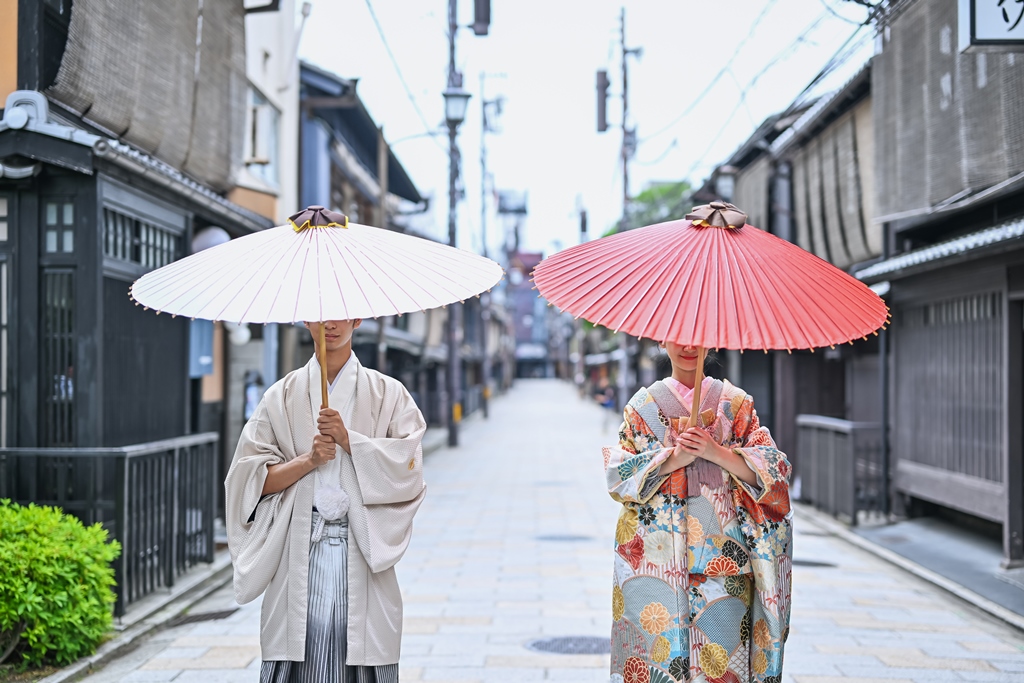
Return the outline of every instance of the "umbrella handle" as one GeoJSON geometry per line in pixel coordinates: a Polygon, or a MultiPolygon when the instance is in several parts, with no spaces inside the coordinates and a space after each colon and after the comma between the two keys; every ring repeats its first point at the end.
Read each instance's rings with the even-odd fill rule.
{"type": "Polygon", "coordinates": [[[699,415],[699,409],[701,401],[701,392],[704,375],[704,365],[706,357],[706,349],[703,347],[698,347],[698,353],[696,371],[693,390],[691,409],[687,424],[687,429],[696,426],[699,415]]]}
{"type": "Polygon", "coordinates": [[[321,381],[322,408],[329,408],[328,384],[327,379],[326,356],[325,325],[321,320],[319,334],[319,358],[321,381]]]}

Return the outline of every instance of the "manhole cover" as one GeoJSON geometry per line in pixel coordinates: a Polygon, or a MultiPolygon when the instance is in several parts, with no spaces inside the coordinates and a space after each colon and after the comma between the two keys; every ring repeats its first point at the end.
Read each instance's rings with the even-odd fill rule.
{"type": "Polygon", "coordinates": [[[828,562],[812,560],[798,559],[792,559],[792,566],[819,567],[824,567],[833,568],[837,566],[836,564],[828,562]]]}
{"type": "Polygon", "coordinates": [[[209,612],[205,612],[180,615],[171,620],[167,624],[168,627],[174,627],[192,623],[223,619],[232,615],[239,610],[236,608],[228,610],[209,612]]]}
{"type": "Polygon", "coordinates": [[[573,535],[547,535],[537,536],[535,540],[544,541],[567,542],[577,542],[593,540],[593,537],[581,535],[573,535]]]}
{"type": "Polygon", "coordinates": [[[526,644],[526,648],[538,652],[561,654],[606,654],[611,652],[610,639],[606,637],[578,636],[565,636],[532,640],[526,644]]]}

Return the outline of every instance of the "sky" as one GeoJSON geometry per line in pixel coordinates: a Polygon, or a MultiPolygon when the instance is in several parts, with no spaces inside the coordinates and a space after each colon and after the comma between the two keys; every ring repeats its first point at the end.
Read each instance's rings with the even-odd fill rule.
{"type": "MultiPolygon", "coordinates": [[[[529,214],[522,229],[522,248],[550,254],[579,242],[579,208],[587,209],[591,239],[611,227],[622,213],[623,181],[619,152],[621,142],[622,90],[619,18],[625,8],[627,46],[644,52],[628,59],[629,126],[635,126],[640,143],[629,171],[629,192],[635,196],[650,182],[688,180],[697,185],[743,143],[764,118],[787,108],[851,35],[859,49],[814,92],[821,93],[841,85],[869,58],[874,47],[870,28],[858,28],[868,10],[852,2],[828,0],[491,0],[490,35],[478,38],[467,26],[473,22],[473,0],[459,0],[455,60],[471,98],[467,118],[459,130],[464,198],[458,205],[458,247],[481,252],[481,73],[485,74],[485,99],[505,98],[499,133],[486,135],[487,167],[497,189],[528,192],[529,214]],[[596,132],[596,70],[609,71],[608,131],[596,132]]],[[[421,193],[432,198],[430,211],[414,220],[416,229],[438,239],[447,240],[448,184],[447,134],[427,135],[442,130],[448,61],[447,0],[314,0],[302,37],[301,58],[345,78],[359,78],[357,91],[421,193]]],[[[487,243],[492,255],[503,243],[504,226],[487,199],[487,243]]]]}

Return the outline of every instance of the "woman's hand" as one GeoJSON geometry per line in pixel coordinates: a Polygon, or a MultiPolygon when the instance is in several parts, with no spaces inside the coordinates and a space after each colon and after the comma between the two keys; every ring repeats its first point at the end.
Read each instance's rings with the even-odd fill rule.
{"type": "Polygon", "coordinates": [[[310,461],[313,467],[318,467],[334,459],[336,451],[336,443],[332,437],[321,434],[316,434],[313,440],[313,447],[309,455],[310,461]]]}
{"type": "Polygon", "coordinates": [[[667,474],[683,468],[690,464],[695,460],[697,456],[687,451],[680,442],[679,436],[673,428],[669,427],[667,431],[665,440],[666,444],[671,450],[671,454],[661,466],[659,470],[659,474],[667,474]]]}
{"type": "Polygon", "coordinates": [[[704,430],[694,427],[686,430],[677,436],[676,440],[684,451],[695,458],[699,457],[716,464],[748,484],[759,486],[757,477],[741,455],[717,443],[704,430]]]}
{"type": "Polygon", "coordinates": [[[702,458],[713,462],[720,463],[729,451],[715,441],[703,430],[692,426],[676,436],[676,441],[683,450],[697,458],[702,458]]]}
{"type": "Polygon", "coordinates": [[[320,434],[332,438],[335,443],[343,448],[346,452],[351,453],[350,444],[348,431],[338,411],[328,408],[322,408],[319,414],[317,422],[317,426],[320,434]]]}

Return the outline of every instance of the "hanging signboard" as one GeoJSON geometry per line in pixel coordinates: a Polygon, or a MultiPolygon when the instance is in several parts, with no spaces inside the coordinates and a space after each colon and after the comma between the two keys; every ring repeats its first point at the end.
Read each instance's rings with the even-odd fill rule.
{"type": "Polygon", "coordinates": [[[1007,52],[1024,51],[1024,0],[958,0],[958,20],[959,48],[961,52],[1003,51],[1007,52]]]}

